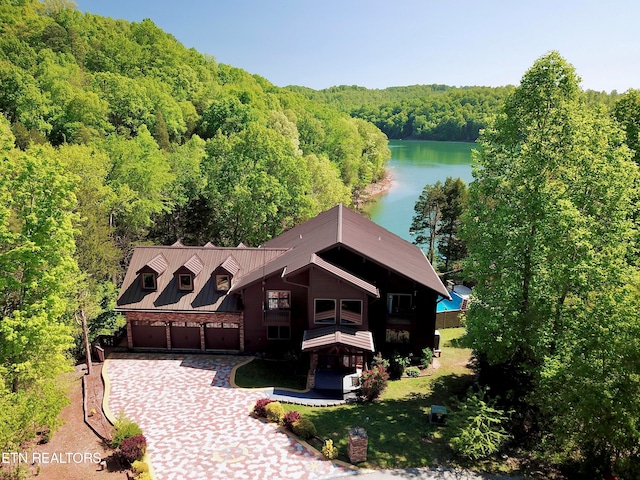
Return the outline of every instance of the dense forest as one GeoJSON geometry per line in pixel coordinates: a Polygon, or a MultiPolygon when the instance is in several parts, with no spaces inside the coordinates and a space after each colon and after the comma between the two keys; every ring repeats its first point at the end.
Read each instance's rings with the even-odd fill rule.
{"type": "MultiPolygon", "coordinates": [[[[507,96],[513,92],[514,86],[498,87],[455,87],[444,85],[414,85],[379,89],[369,89],[358,86],[338,86],[318,91],[303,87],[293,86],[287,89],[300,93],[313,100],[324,103],[349,114],[354,117],[366,120],[374,124],[391,139],[414,139],[444,141],[475,141],[491,117],[497,115],[507,96]]],[[[612,109],[619,96],[615,91],[609,94],[590,90],[584,93],[588,104],[600,104],[612,109]]]]}
{"type": "Polygon", "coordinates": [[[384,175],[384,166],[390,155],[386,136],[372,124],[295,93],[275,87],[268,81],[187,48],[148,20],[134,23],[82,13],[66,0],[13,0],[0,2],[0,309],[0,450],[9,452],[44,426],[54,427],[64,396],[56,379],[60,372],[70,367],[70,352],[80,353],[80,318],[88,318],[90,337],[111,332],[123,322],[112,313],[116,290],[132,247],[141,243],[172,243],[180,238],[185,244],[256,245],[340,202],[351,205],[367,185],[384,175]]]}

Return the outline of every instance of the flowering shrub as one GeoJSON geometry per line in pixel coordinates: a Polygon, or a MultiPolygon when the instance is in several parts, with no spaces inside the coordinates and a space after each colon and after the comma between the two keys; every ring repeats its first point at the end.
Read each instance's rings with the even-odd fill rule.
{"type": "Polygon", "coordinates": [[[268,398],[262,398],[257,400],[255,405],[253,409],[253,413],[258,416],[261,417],[266,417],[266,413],[265,408],[266,406],[275,401],[268,398]]]}
{"type": "Polygon", "coordinates": [[[333,440],[329,439],[330,440],[326,440],[324,445],[322,448],[322,452],[325,457],[330,460],[336,458],[338,455],[338,450],[333,444],[333,440]]]}
{"type": "Polygon", "coordinates": [[[285,414],[283,419],[283,423],[284,427],[291,431],[292,431],[293,427],[293,425],[296,421],[300,420],[301,416],[299,412],[295,411],[290,411],[285,414]]]}
{"type": "Polygon", "coordinates": [[[293,433],[304,440],[308,440],[316,435],[316,428],[314,424],[308,419],[303,417],[293,423],[292,429],[293,433]]]}
{"type": "Polygon", "coordinates": [[[277,402],[272,402],[266,405],[265,409],[266,417],[270,422],[278,423],[282,423],[285,414],[284,409],[280,403],[276,401],[277,402]]]}
{"type": "Polygon", "coordinates": [[[119,452],[120,456],[127,462],[131,463],[142,458],[146,450],[146,438],[141,434],[137,434],[122,441],[119,452]]]}
{"type": "Polygon", "coordinates": [[[359,396],[367,401],[372,401],[379,397],[386,387],[388,382],[389,376],[384,367],[380,365],[363,372],[359,380],[359,396]]]}

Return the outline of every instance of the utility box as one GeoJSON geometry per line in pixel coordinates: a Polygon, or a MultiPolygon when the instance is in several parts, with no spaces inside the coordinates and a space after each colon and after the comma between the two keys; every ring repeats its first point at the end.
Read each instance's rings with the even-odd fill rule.
{"type": "Polygon", "coordinates": [[[434,342],[433,346],[434,356],[438,356],[438,358],[441,354],[440,343],[440,334],[439,330],[435,330],[434,335],[434,342]]]}
{"type": "Polygon", "coordinates": [[[447,410],[445,406],[436,405],[432,405],[430,410],[429,419],[429,423],[439,425],[446,425],[447,417],[447,410]]]}
{"type": "Polygon", "coordinates": [[[351,464],[354,464],[363,462],[367,460],[368,436],[365,429],[361,427],[356,427],[348,431],[349,436],[348,443],[348,453],[351,464]]]}

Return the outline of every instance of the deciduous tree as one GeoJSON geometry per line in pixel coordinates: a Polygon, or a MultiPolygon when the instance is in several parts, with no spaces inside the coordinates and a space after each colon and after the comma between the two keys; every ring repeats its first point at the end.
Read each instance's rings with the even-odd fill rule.
{"type": "MultiPolygon", "coordinates": [[[[624,288],[625,272],[632,268],[626,261],[632,235],[631,221],[638,169],[621,146],[621,132],[606,114],[586,105],[574,68],[554,51],[538,60],[525,74],[520,85],[506,101],[503,113],[485,130],[479,142],[481,148],[476,155],[468,209],[464,224],[464,237],[470,250],[465,273],[478,282],[467,318],[468,339],[481,363],[483,379],[495,385],[493,391],[507,393],[510,400],[522,406],[521,412],[533,409],[551,410],[561,401],[575,406],[562,412],[579,417],[567,421],[589,424],[597,408],[592,409],[563,386],[561,372],[570,369],[577,382],[599,381],[579,368],[571,368],[577,354],[591,359],[597,356],[587,324],[620,332],[616,324],[627,307],[609,300],[609,315],[599,306],[599,293],[624,288]],[[557,387],[550,396],[552,390],[543,387],[552,384],[557,387]],[[493,377],[486,376],[490,372],[501,372],[493,377]]],[[[574,436],[564,445],[587,457],[595,452],[584,437],[574,436]]],[[[597,386],[605,397],[618,394],[603,377],[597,386]]],[[[542,428],[560,438],[560,432],[541,421],[542,428]]],[[[629,378],[620,382],[631,389],[635,381],[629,378]]],[[[623,447],[613,439],[610,448],[623,447]]]]}

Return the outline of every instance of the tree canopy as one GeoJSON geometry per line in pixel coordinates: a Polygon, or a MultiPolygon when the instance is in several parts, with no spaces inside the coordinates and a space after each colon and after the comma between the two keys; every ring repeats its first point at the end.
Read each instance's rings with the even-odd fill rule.
{"type": "Polygon", "coordinates": [[[617,349],[639,326],[637,301],[630,298],[630,286],[638,267],[629,261],[632,248],[638,168],[623,144],[621,130],[603,109],[588,105],[574,68],[554,51],[539,59],[524,75],[521,83],[507,99],[500,115],[486,128],[479,140],[463,233],[469,249],[465,273],[478,282],[467,318],[468,340],[481,363],[481,378],[519,408],[522,423],[535,423],[562,451],[571,451],[586,460],[597,459],[602,470],[632,458],[637,462],[640,431],[624,418],[638,418],[637,402],[619,400],[640,388],[639,381],[631,372],[640,370],[637,354],[629,356],[617,349]]]}
{"type": "Polygon", "coordinates": [[[365,185],[381,177],[390,154],[386,136],[372,124],[278,87],[261,78],[189,49],[147,19],[137,23],[80,13],[68,0],[23,0],[0,3],[0,276],[0,448],[9,452],[40,428],[53,427],[65,395],[56,382],[57,375],[69,367],[71,348],[82,349],[76,317],[87,317],[92,340],[97,334],[113,332],[123,322],[112,310],[117,288],[133,246],[147,242],[173,243],[180,237],[185,243],[254,246],[340,202],[350,204],[365,185]]]}
{"type": "MultiPolygon", "coordinates": [[[[325,103],[348,113],[353,116],[373,123],[391,139],[415,139],[445,141],[475,141],[478,137],[480,130],[486,127],[490,118],[498,114],[505,99],[513,90],[514,86],[494,87],[471,86],[457,87],[436,84],[393,87],[382,89],[369,89],[357,86],[337,86],[318,91],[303,87],[293,86],[287,89],[300,93],[313,100],[325,103]]],[[[616,91],[609,94],[603,92],[587,91],[585,100],[590,104],[601,104],[610,109],[618,98],[616,91]]]]}

